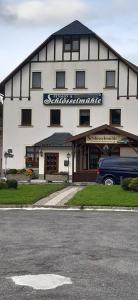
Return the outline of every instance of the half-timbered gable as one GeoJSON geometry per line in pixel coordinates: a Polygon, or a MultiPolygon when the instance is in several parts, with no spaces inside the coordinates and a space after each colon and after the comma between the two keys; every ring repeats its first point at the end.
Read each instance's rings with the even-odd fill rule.
{"type": "MultiPolygon", "coordinates": [[[[134,97],[138,98],[138,68],[123,58],[104,41],[92,31],[77,21],[75,21],[52,35],[39,47],[20,65],[1,83],[1,89],[5,86],[5,97],[10,98],[28,98],[29,101],[32,93],[30,92],[31,86],[31,77],[32,71],[38,70],[44,72],[44,76],[47,76],[50,80],[49,74],[47,71],[47,67],[51,63],[55,62],[58,69],[61,62],[65,62],[64,67],[67,62],[77,62],[78,67],[83,67],[83,63],[84,61],[86,66],[89,61],[89,67],[91,70],[91,76],[95,77],[95,71],[98,77],[102,76],[101,68],[103,71],[114,68],[116,72],[116,80],[117,98],[124,97],[128,98],[130,97],[134,97]],[[65,44],[72,48],[68,49],[65,49],[65,44]],[[77,47],[73,49],[73,45],[77,47]]],[[[104,88],[104,78],[102,78],[101,90],[104,88]]],[[[46,82],[44,82],[43,88],[46,88],[46,82]]]]}

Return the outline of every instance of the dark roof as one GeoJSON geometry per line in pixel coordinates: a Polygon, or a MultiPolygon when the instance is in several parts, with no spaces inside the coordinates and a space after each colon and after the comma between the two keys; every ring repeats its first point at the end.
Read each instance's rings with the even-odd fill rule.
{"type": "Polygon", "coordinates": [[[134,72],[138,73],[138,67],[127,60],[125,59],[119,54],[111,47],[101,38],[99,36],[84,25],[78,21],[76,20],[63,28],[60,30],[54,33],[50,36],[38,47],[20,64],[0,83],[0,92],[3,93],[4,93],[4,86],[7,81],[18,72],[21,68],[25,66],[25,64],[29,63],[32,58],[47,45],[49,41],[50,41],[55,37],[69,35],[86,35],[93,36],[96,38],[113,52],[117,57],[131,68],[134,72]]]}
{"type": "Polygon", "coordinates": [[[40,142],[34,144],[34,146],[41,147],[71,147],[71,143],[67,141],[68,139],[72,137],[73,136],[69,133],[65,133],[67,132],[63,133],[55,133],[49,137],[40,141],[40,142]]]}
{"type": "Polygon", "coordinates": [[[97,134],[102,132],[100,131],[106,131],[106,130],[112,134],[117,134],[122,135],[133,140],[138,141],[138,136],[128,132],[114,127],[106,124],[103,125],[90,130],[77,135],[73,136],[68,139],[68,141],[72,142],[78,140],[87,136],[91,134],[97,134]]]}
{"type": "Polygon", "coordinates": [[[95,37],[95,33],[93,32],[88,28],[77,20],[74,21],[61,29],[53,34],[54,36],[58,36],[65,35],[63,36],[70,35],[94,35],[95,37]]]}

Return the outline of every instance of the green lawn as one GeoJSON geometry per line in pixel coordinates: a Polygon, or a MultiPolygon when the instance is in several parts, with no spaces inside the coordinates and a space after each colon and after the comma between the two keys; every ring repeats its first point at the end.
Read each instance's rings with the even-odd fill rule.
{"type": "Polygon", "coordinates": [[[76,194],[67,204],[67,205],[88,206],[132,206],[138,206],[138,192],[133,192],[123,191],[121,187],[119,186],[110,186],[98,185],[94,185],[92,186],[88,186],[81,191],[76,194]]]}
{"type": "Polygon", "coordinates": [[[16,189],[1,189],[0,192],[0,205],[3,204],[27,204],[32,204],[39,200],[40,199],[47,196],[52,193],[65,187],[65,184],[42,184],[40,185],[36,184],[30,185],[32,184],[26,185],[25,185],[21,184],[23,185],[18,185],[17,191],[16,189]]]}

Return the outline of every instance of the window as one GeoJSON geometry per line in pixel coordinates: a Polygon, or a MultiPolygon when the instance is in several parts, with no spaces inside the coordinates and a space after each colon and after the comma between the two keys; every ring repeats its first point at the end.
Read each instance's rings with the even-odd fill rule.
{"type": "Polygon", "coordinates": [[[115,85],[115,71],[106,71],[106,87],[108,88],[113,87],[114,89],[115,85]]]}
{"type": "Polygon", "coordinates": [[[76,74],[76,88],[85,88],[85,71],[77,71],[76,74]]]}
{"type": "Polygon", "coordinates": [[[63,72],[56,72],[56,88],[65,88],[65,72],[61,71],[63,72]]]}
{"type": "Polygon", "coordinates": [[[90,124],[90,110],[80,110],[79,125],[82,126],[89,126],[90,124]]]}
{"type": "Polygon", "coordinates": [[[72,42],[72,51],[79,51],[80,46],[79,39],[73,39],[72,42]]]}
{"type": "Polygon", "coordinates": [[[3,126],[3,108],[1,102],[0,105],[0,127],[3,126]]]}
{"type": "Polygon", "coordinates": [[[33,168],[31,167],[38,168],[39,166],[39,150],[41,150],[37,147],[28,147],[30,146],[26,147],[26,167],[29,168],[33,168]]]}
{"type": "Polygon", "coordinates": [[[71,51],[71,39],[65,39],[64,42],[64,51],[67,52],[71,51]]]}
{"type": "Polygon", "coordinates": [[[80,43],[78,38],[65,38],[64,41],[64,50],[65,52],[69,52],[73,51],[71,52],[79,51],[80,49],[80,43]]]}
{"type": "Polygon", "coordinates": [[[110,112],[110,125],[120,126],[121,124],[121,110],[119,109],[111,109],[110,112]]]}
{"type": "Polygon", "coordinates": [[[41,88],[41,72],[33,72],[32,75],[32,88],[41,88]]]}
{"type": "Polygon", "coordinates": [[[21,112],[21,125],[24,126],[31,126],[32,112],[32,110],[30,109],[22,109],[21,112]]]}
{"type": "Polygon", "coordinates": [[[60,126],[60,110],[58,109],[56,110],[51,110],[50,113],[50,126],[60,126]]]}

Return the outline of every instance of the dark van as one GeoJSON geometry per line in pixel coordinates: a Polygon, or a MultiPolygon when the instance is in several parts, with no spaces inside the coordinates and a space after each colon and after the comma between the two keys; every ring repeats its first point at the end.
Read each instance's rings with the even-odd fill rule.
{"type": "Polygon", "coordinates": [[[111,157],[104,157],[100,158],[99,163],[99,165],[97,171],[97,180],[95,180],[99,183],[102,183],[106,185],[108,185],[119,184],[122,179],[125,178],[131,178],[138,177],[138,157],[123,157],[113,156],[111,157]]]}

